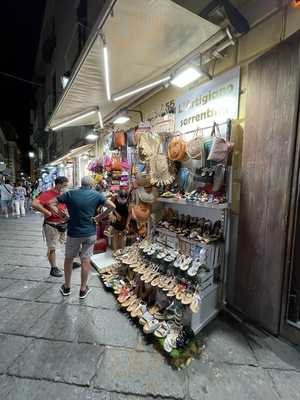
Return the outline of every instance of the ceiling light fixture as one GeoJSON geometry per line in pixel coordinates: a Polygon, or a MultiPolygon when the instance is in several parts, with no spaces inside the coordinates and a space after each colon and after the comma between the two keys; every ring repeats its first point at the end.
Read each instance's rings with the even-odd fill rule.
{"type": "Polygon", "coordinates": [[[74,118],[58,125],[55,126],[51,129],[54,131],[58,130],[64,127],[66,127],[77,121],[81,119],[89,116],[93,114],[99,110],[92,110],[74,118]]]}
{"type": "Polygon", "coordinates": [[[106,90],[107,100],[110,101],[111,101],[111,97],[110,80],[109,61],[108,53],[108,49],[105,43],[103,49],[104,62],[104,66],[105,80],[106,90]]]}
{"type": "Polygon", "coordinates": [[[150,83],[132,90],[127,92],[127,93],[122,94],[113,96],[112,100],[114,101],[118,101],[133,95],[139,93],[143,91],[159,85],[170,80],[172,78],[169,76],[166,77],[161,79],[150,83]]]}
{"type": "Polygon", "coordinates": [[[188,66],[183,69],[177,73],[173,79],[171,80],[171,84],[177,87],[182,88],[186,86],[200,78],[203,74],[200,70],[200,69],[193,66],[188,66]]]}
{"type": "Polygon", "coordinates": [[[131,119],[127,116],[123,115],[118,115],[120,116],[117,116],[115,120],[112,122],[115,124],[120,124],[118,125],[124,124],[130,120],[131,119]]]}
{"type": "Polygon", "coordinates": [[[98,135],[94,133],[90,133],[85,137],[88,141],[89,140],[93,141],[98,139],[98,135]]]}

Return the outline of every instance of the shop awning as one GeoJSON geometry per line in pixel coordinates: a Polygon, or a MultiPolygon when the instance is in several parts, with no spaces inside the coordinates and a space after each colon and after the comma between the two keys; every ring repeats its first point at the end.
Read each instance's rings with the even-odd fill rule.
{"type": "Polygon", "coordinates": [[[94,144],[89,144],[81,146],[80,146],[73,149],[66,154],[51,162],[48,166],[54,166],[64,162],[71,158],[75,157],[84,153],[92,150],[95,146],[94,144]]]}
{"type": "Polygon", "coordinates": [[[69,120],[69,126],[96,124],[99,120],[99,115],[96,110],[99,109],[104,120],[116,110],[120,108],[126,100],[114,102],[107,100],[105,85],[103,50],[103,39],[105,40],[108,51],[111,89],[112,94],[120,93],[138,84],[142,84],[153,79],[158,79],[172,67],[187,56],[214,35],[220,28],[185,9],[170,0],[119,0],[109,2],[87,44],[66,88],[49,121],[47,127],[52,129],[69,120]]]}

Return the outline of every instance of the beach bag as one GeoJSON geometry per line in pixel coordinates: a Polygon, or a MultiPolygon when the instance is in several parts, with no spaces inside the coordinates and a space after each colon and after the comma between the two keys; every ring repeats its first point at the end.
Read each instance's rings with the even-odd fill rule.
{"type": "Polygon", "coordinates": [[[169,164],[169,162],[165,154],[158,154],[154,156],[153,156],[150,161],[150,174],[151,184],[154,185],[168,185],[172,183],[174,181],[175,177],[170,171],[169,164]]]}
{"type": "Polygon", "coordinates": [[[194,136],[187,144],[187,152],[188,156],[192,159],[201,160],[203,157],[203,134],[202,130],[197,130],[194,135],[194,136]]]}
{"type": "Polygon", "coordinates": [[[137,136],[136,133],[136,129],[134,128],[130,129],[129,129],[126,134],[127,134],[127,144],[130,148],[131,147],[137,146],[138,142],[137,136]]]}
{"type": "Polygon", "coordinates": [[[111,159],[111,169],[114,171],[120,171],[122,170],[122,166],[120,157],[116,155],[113,155],[111,159]]]}

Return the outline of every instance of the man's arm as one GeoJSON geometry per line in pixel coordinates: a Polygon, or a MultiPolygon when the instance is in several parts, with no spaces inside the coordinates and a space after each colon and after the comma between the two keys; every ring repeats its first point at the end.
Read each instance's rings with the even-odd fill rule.
{"type": "Polygon", "coordinates": [[[67,214],[63,212],[57,207],[60,202],[61,204],[61,201],[57,201],[59,200],[56,198],[51,199],[48,204],[49,208],[53,211],[53,213],[64,219],[68,218],[68,216],[67,214]]]}
{"type": "Polygon", "coordinates": [[[32,203],[32,207],[38,211],[39,211],[47,217],[50,217],[52,215],[51,211],[47,210],[40,202],[38,199],[39,198],[35,198],[32,203]]]}
{"type": "Polygon", "coordinates": [[[107,199],[104,204],[104,207],[106,207],[106,210],[103,212],[99,214],[95,217],[95,221],[98,222],[99,222],[107,217],[107,216],[111,211],[115,210],[116,206],[115,205],[112,201],[107,199]]]}

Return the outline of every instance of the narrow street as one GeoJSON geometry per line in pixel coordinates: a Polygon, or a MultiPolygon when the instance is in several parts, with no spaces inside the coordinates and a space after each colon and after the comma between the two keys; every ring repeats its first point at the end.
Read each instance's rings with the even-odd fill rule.
{"type": "MultiPolygon", "coordinates": [[[[72,399],[114,400],[164,398],[178,399],[241,400],[255,399],[272,400],[277,399],[294,400],[300,398],[300,352],[283,342],[229,320],[223,316],[209,325],[203,334],[206,345],[200,360],[194,360],[189,367],[181,371],[172,370],[164,361],[162,356],[144,341],[143,337],[124,315],[117,311],[114,298],[103,290],[97,275],[94,271],[89,284],[94,290],[82,304],[78,298],[80,270],[74,272],[74,286],[71,298],[63,298],[58,291],[62,279],[50,278],[41,231],[41,216],[32,215],[21,220],[0,219],[0,244],[0,342],[0,398],[4,400],[72,399]]],[[[58,260],[61,266],[63,258],[62,252],[58,260]]]]}

